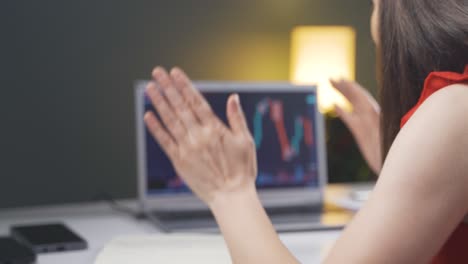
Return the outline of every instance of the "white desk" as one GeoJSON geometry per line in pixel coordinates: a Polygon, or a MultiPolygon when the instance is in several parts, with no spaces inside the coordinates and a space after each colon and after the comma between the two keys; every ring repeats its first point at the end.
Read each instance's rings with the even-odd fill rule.
{"type": "MultiPolygon", "coordinates": [[[[88,241],[89,246],[88,250],[60,253],[40,254],[38,260],[38,264],[91,264],[105,244],[116,236],[154,234],[160,233],[156,227],[147,221],[141,221],[123,213],[114,210],[104,203],[91,203],[89,204],[82,204],[40,207],[13,209],[4,210],[0,211],[0,235],[7,235],[11,225],[26,224],[35,224],[45,222],[64,222],[88,241]]],[[[281,238],[287,246],[302,263],[318,263],[321,255],[330,247],[339,235],[341,231],[320,231],[318,232],[290,233],[280,234],[281,238]]],[[[334,187],[331,193],[335,196],[338,193],[344,193],[343,185],[338,188],[334,187]]],[[[135,208],[136,205],[135,201],[125,201],[124,204],[135,208]]],[[[327,190],[328,196],[331,190],[327,190]]]]}

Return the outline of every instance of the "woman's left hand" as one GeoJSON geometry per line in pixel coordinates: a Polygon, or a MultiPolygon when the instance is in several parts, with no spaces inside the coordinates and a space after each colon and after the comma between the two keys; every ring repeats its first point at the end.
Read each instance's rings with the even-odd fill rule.
{"type": "Polygon", "coordinates": [[[144,119],[149,130],[172,162],[178,174],[199,198],[209,205],[219,196],[239,191],[255,188],[255,181],[257,170],[255,145],[249,131],[241,106],[238,94],[231,95],[227,102],[228,127],[214,114],[209,105],[182,70],[174,68],[169,75],[162,67],[157,67],[152,74],[155,81],[148,84],[147,93],[159,115],[160,119],[155,116],[153,112],[146,112],[144,119]]]}

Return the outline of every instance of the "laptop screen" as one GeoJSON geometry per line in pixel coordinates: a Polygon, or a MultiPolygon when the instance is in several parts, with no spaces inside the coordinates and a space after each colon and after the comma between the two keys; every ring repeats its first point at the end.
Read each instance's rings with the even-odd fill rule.
{"type": "MultiPolygon", "coordinates": [[[[245,115],[256,146],[258,165],[257,189],[273,189],[297,187],[319,187],[319,170],[316,123],[317,117],[316,93],[314,89],[283,91],[256,90],[252,92],[242,88],[242,92],[238,92],[245,115]]],[[[145,127],[145,143],[147,194],[152,195],[189,192],[190,191],[175,171],[170,161],[145,127]]],[[[228,96],[233,92],[227,91],[210,91],[202,92],[217,116],[227,124],[226,113],[226,103],[228,96]]],[[[145,94],[144,103],[145,111],[155,111],[148,97],[145,94]]]]}

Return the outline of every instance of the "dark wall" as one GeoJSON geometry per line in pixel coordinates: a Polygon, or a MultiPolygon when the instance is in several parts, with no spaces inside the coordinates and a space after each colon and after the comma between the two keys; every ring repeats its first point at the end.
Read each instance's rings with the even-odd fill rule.
{"type": "MultiPolygon", "coordinates": [[[[289,33],[294,26],[303,24],[334,25],[352,25],[358,30],[357,79],[367,87],[374,88],[374,51],[369,31],[370,1],[324,0],[262,0],[132,1],[25,1],[17,0],[0,2],[0,108],[1,112],[0,147],[0,207],[83,201],[101,192],[107,192],[117,197],[134,197],[136,190],[133,103],[132,82],[136,79],[147,78],[154,65],[181,66],[195,79],[242,80],[287,80],[289,71],[289,33]]],[[[344,171],[331,166],[334,179],[354,179],[355,171],[344,171]]],[[[349,167],[366,175],[366,167],[360,163],[349,167]]],[[[347,153],[357,156],[355,146],[350,146],[347,153]]],[[[344,127],[336,121],[329,121],[332,127],[344,127]]],[[[343,132],[348,143],[353,141],[343,132]]]]}

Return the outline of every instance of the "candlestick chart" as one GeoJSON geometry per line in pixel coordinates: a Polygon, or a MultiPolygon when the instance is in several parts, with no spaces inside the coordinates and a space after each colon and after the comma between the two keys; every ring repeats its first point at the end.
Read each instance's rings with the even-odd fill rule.
{"type": "MultiPolygon", "coordinates": [[[[316,186],[318,182],[318,172],[315,122],[317,113],[315,95],[304,92],[267,94],[260,92],[239,93],[245,117],[256,146],[258,167],[257,188],[279,188],[287,186],[316,186]]],[[[147,134],[148,175],[148,185],[158,190],[167,189],[174,191],[188,191],[184,183],[177,175],[170,162],[148,132],[147,134]]],[[[230,93],[213,92],[204,94],[215,114],[228,126],[226,115],[226,102],[230,93]]],[[[147,105],[149,110],[153,109],[151,105],[147,105]]]]}
{"type": "Polygon", "coordinates": [[[264,97],[256,103],[252,113],[251,124],[252,135],[256,146],[259,163],[259,172],[257,180],[258,184],[264,186],[301,184],[306,182],[310,182],[312,178],[316,177],[316,165],[315,161],[316,157],[314,142],[315,135],[313,122],[314,120],[314,114],[310,104],[313,103],[310,99],[304,98],[294,100],[280,97],[264,97]]]}
{"type": "Polygon", "coordinates": [[[283,104],[281,101],[277,100],[264,99],[257,104],[256,111],[253,120],[253,134],[257,150],[261,146],[263,138],[263,120],[269,112],[270,121],[274,124],[281,150],[282,159],[285,161],[289,161],[294,156],[299,154],[300,150],[300,144],[303,139],[306,146],[311,146],[313,143],[313,129],[311,120],[306,117],[300,116],[296,116],[294,119],[294,135],[289,139],[286,131],[283,108],[283,104]]]}

